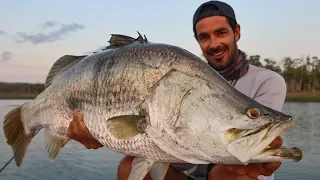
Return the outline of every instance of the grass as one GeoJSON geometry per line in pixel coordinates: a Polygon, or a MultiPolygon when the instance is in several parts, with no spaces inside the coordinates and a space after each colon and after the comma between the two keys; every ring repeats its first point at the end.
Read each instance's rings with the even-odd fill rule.
{"type": "Polygon", "coordinates": [[[291,93],[287,93],[286,102],[320,102],[320,91],[316,91],[318,92],[313,92],[309,93],[305,92],[291,93]]]}
{"type": "Polygon", "coordinates": [[[13,100],[19,99],[17,100],[26,99],[33,99],[39,94],[27,94],[11,93],[0,93],[0,99],[5,100],[11,100],[15,99],[13,100]]]}

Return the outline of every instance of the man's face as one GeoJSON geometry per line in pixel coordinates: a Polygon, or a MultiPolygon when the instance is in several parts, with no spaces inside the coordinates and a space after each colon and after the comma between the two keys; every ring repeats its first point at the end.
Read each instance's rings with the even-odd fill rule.
{"type": "Polygon", "coordinates": [[[229,66],[232,62],[236,60],[237,50],[237,44],[236,44],[240,37],[240,27],[238,24],[234,33],[226,18],[222,16],[212,16],[203,19],[199,21],[196,25],[196,29],[198,42],[205,57],[210,65],[217,70],[222,70],[229,66]]]}

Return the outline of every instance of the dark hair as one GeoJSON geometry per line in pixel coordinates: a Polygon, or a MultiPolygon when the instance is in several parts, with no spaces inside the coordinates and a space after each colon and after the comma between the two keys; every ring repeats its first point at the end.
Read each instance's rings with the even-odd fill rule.
{"type": "Polygon", "coordinates": [[[237,25],[237,21],[236,23],[233,19],[226,17],[229,25],[230,25],[233,31],[234,33],[237,25]]]}

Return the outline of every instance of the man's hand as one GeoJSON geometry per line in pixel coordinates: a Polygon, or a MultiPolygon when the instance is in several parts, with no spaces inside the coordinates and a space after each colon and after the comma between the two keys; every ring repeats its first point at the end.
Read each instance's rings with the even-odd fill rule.
{"type": "MultiPolygon", "coordinates": [[[[235,173],[241,176],[247,175],[248,176],[251,178],[255,179],[260,175],[267,176],[271,176],[281,165],[281,163],[280,162],[277,162],[273,163],[256,163],[245,165],[225,165],[225,168],[230,171],[235,173]]],[[[281,146],[283,142],[281,137],[279,135],[270,145],[273,147],[281,146]]]]}
{"type": "Polygon", "coordinates": [[[90,133],[87,128],[83,120],[83,115],[79,110],[75,110],[73,114],[73,119],[70,124],[68,129],[68,133],[67,136],[72,139],[77,141],[84,145],[87,149],[96,149],[104,146],[96,140],[90,133]]]}

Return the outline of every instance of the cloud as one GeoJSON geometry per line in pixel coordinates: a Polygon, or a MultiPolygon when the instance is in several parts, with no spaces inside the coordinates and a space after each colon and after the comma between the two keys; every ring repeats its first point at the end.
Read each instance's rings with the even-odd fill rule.
{"type": "Polygon", "coordinates": [[[13,53],[9,51],[5,51],[1,53],[0,57],[0,61],[10,61],[13,57],[13,53]]]}
{"type": "Polygon", "coordinates": [[[48,21],[44,23],[43,24],[42,26],[44,29],[54,27],[58,25],[58,23],[54,21],[48,21]]]}
{"type": "Polygon", "coordinates": [[[18,32],[17,33],[18,38],[16,42],[21,43],[30,42],[34,44],[48,43],[57,41],[61,40],[71,33],[72,32],[76,32],[76,31],[84,29],[85,27],[84,25],[76,23],[68,24],[59,24],[53,21],[48,21],[44,23],[42,27],[46,28],[51,27],[59,27],[59,28],[46,33],[47,32],[41,32],[33,34],[34,33],[18,32]]]}
{"type": "Polygon", "coordinates": [[[16,39],[10,35],[10,34],[3,30],[0,30],[0,39],[2,37],[12,39],[16,39]]]}
{"type": "Polygon", "coordinates": [[[0,35],[7,35],[7,33],[5,31],[1,30],[0,31],[0,35]]]}

